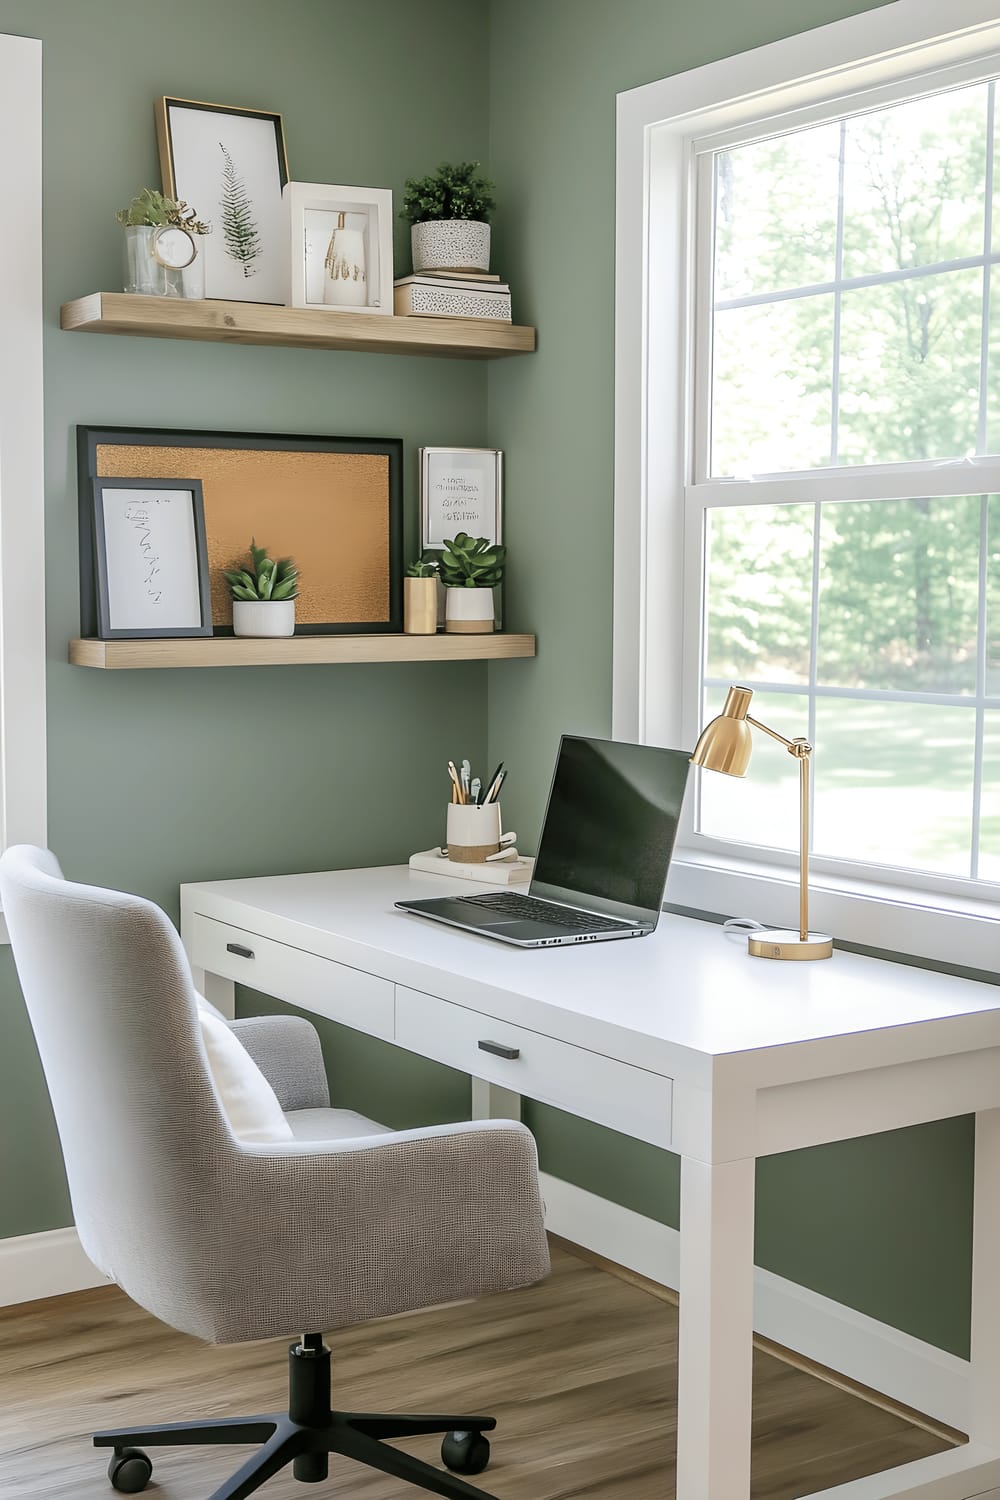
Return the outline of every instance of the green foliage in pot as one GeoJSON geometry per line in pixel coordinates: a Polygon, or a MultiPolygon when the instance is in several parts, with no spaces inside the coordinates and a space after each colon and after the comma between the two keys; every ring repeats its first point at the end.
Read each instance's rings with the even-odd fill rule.
{"type": "Polygon", "coordinates": [[[429,578],[436,577],[438,573],[438,564],[435,559],[426,557],[410,564],[406,571],[406,576],[413,578],[429,578]]]}
{"type": "Polygon", "coordinates": [[[456,164],[442,163],[435,173],[419,179],[407,179],[400,216],[411,224],[429,221],[462,219],[488,222],[495,205],[494,184],[478,171],[479,162],[465,162],[456,164]]]}
{"type": "Polygon", "coordinates": [[[156,227],[171,225],[182,227],[192,234],[202,235],[210,232],[210,226],[198,220],[195,211],[183,201],[174,201],[156,190],[144,188],[131,201],[127,207],[118,211],[116,216],[118,223],[126,227],[156,227]]]}
{"type": "Polygon", "coordinates": [[[485,538],[473,538],[461,531],[452,539],[446,539],[439,566],[440,575],[446,587],[492,588],[502,581],[507,547],[489,541],[485,538]]]}
{"type": "Polygon", "coordinates": [[[264,601],[279,602],[294,599],[298,593],[298,570],[289,557],[275,561],[269,558],[265,548],[258,547],[253,539],[250,545],[251,569],[223,570],[234,600],[246,602],[264,601]]]}

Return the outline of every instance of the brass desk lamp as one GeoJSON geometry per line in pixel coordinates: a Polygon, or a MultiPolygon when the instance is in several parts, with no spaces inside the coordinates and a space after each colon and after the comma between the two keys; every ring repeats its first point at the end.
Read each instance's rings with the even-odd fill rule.
{"type": "Polygon", "coordinates": [[[753,690],[733,685],[729,690],[722,714],[710,722],[702,732],[691,758],[692,763],[703,768],[738,777],[745,775],[752,751],[751,725],[780,742],[800,764],[800,856],[799,860],[800,918],[798,930],[771,930],[750,933],[748,948],[751,956],[798,961],[832,957],[832,936],[808,930],[808,871],[810,758],[813,747],[803,738],[790,740],[747,714],[753,690]]]}

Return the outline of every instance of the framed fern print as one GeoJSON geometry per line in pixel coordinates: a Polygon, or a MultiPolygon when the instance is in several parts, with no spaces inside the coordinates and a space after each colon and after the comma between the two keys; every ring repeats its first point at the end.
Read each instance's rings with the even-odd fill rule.
{"type": "Polygon", "coordinates": [[[285,300],[287,273],[282,191],[289,174],[280,114],[163,96],[154,106],[164,194],[192,205],[211,230],[203,241],[207,298],[282,304],[285,300]]]}

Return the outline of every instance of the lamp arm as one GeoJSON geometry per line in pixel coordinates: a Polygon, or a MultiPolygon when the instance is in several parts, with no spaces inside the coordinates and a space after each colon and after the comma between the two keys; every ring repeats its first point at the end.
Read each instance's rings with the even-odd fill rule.
{"type": "Polygon", "coordinates": [[[761,730],[791,750],[793,747],[793,742],[786,738],[776,731],[750,716],[746,715],[745,722],[756,728],[761,730]]]}

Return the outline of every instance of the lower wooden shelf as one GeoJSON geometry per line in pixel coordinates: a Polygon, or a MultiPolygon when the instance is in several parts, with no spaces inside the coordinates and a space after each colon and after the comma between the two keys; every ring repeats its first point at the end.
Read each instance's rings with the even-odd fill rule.
{"type": "Polygon", "coordinates": [[[297,636],[289,638],[212,637],[105,640],[80,637],[69,642],[69,661],[74,665],[105,670],[397,662],[439,662],[534,657],[537,644],[533,635],[500,633],[479,635],[440,634],[432,636],[398,634],[297,636]]]}

